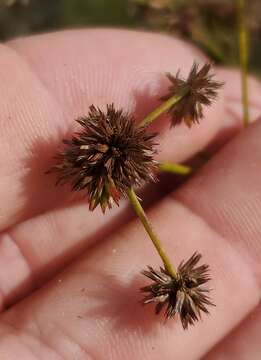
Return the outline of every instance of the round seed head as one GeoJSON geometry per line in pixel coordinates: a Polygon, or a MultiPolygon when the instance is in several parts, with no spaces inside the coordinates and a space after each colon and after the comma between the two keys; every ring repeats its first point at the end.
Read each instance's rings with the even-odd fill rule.
{"type": "Polygon", "coordinates": [[[189,260],[180,264],[175,278],[169,274],[167,270],[162,268],[158,271],[149,266],[148,269],[142,272],[142,274],[149,278],[154,282],[150,285],[142,288],[141,291],[145,293],[143,304],[154,303],[156,304],[155,309],[156,314],[160,313],[163,308],[165,308],[165,317],[169,319],[178,314],[181,320],[183,328],[187,329],[189,325],[192,325],[201,318],[201,312],[208,313],[207,305],[214,305],[207,294],[210,290],[202,286],[210,280],[209,273],[209,266],[204,264],[204,265],[197,266],[202,254],[194,253],[189,260]]]}
{"type": "Polygon", "coordinates": [[[113,104],[107,106],[107,107],[105,112],[94,106],[90,107],[88,116],[80,118],[76,121],[81,125],[82,130],[73,136],[71,140],[65,140],[63,141],[66,146],[63,151],[58,154],[56,158],[56,165],[52,168],[50,172],[56,172],[58,177],[57,183],[62,184],[67,182],[71,183],[72,190],[78,191],[85,190],[88,194],[90,210],[94,210],[99,204],[103,212],[114,203],[118,204],[121,196],[125,196],[128,189],[133,186],[139,186],[151,180],[155,182],[155,173],[157,166],[154,160],[155,150],[156,143],[154,141],[156,134],[152,134],[148,133],[146,128],[138,126],[130,115],[120,110],[116,110],[113,104]]]}
{"type": "Polygon", "coordinates": [[[186,80],[182,79],[179,72],[174,76],[168,73],[167,76],[171,83],[168,94],[167,94],[161,98],[162,101],[166,101],[173,96],[181,94],[186,90],[186,94],[180,101],[170,108],[169,113],[171,117],[171,125],[175,126],[183,122],[189,127],[194,123],[198,123],[203,117],[203,106],[210,106],[213,100],[217,99],[217,91],[223,85],[213,79],[213,74],[210,74],[211,64],[204,64],[200,70],[198,64],[194,63],[186,80]]]}

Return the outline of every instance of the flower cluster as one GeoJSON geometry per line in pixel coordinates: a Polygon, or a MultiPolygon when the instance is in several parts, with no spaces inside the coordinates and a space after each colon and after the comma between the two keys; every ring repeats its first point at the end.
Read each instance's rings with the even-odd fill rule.
{"type": "Polygon", "coordinates": [[[200,70],[198,64],[194,63],[186,80],[181,78],[179,72],[174,76],[168,73],[167,76],[171,83],[168,93],[160,99],[164,101],[167,100],[176,94],[185,93],[186,95],[174,106],[169,109],[169,112],[171,116],[171,123],[173,127],[184,121],[189,128],[194,123],[199,123],[199,120],[203,118],[203,106],[209,106],[217,97],[217,91],[223,84],[212,79],[214,74],[210,74],[211,64],[204,64],[200,70]]]}
{"type": "Polygon", "coordinates": [[[209,266],[204,264],[200,266],[196,266],[202,255],[195,252],[190,259],[180,264],[175,278],[171,275],[170,275],[166,269],[162,268],[158,272],[149,266],[148,269],[142,272],[146,277],[150,278],[153,282],[152,284],[141,289],[146,295],[143,300],[143,304],[156,303],[155,311],[157,315],[166,306],[165,315],[167,319],[172,318],[175,314],[179,314],[182,324],[184,329],[188,329],[188,325],[192,325],[201,318],[201,312],[208,313],[207,305],[213,305],[207,294],[209,290],[202,286],[210,280],[209,274],[209,266]]]}
{"type": "Polygon", "coordinates": [[[91,105],[88,115],[77,120],[83,129],[70,140],[63,140],[66,147],[56,158],[57,164],[52,168],[51,172],[57,172],[58,176],[57,184],[69,182],[72,184],[72,189],[77,191],[86,190],[89,198],[89,206],[90,210],[94,210],[99,204],[103,211],[105,211],[107,207],[111,208],[113,202],[118,203],[121,196],[125,196],[128,189],[133,186],[139,186],[149,181],[155,181],[156,177],[155,174],[157,168],[154,156],[156,152],[155,147],[155,138],[156,134],[149,133],[145,127],[139,127],[131,116],[121,110],[116,110],[113,104],[107,106],[107,108],[105,112],[91,105]]]}

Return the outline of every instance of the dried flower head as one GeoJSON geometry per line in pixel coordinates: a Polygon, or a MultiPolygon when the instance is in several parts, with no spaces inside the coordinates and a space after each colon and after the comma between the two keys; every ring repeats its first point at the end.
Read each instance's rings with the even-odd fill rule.
{"type": "Polygon", "coordinates": [[[210,74],[211,64],[204,64],[200,70],[198,64],[194,63],[186,81],[180,77],[178,71],[175,77],[168,73],[167,76],[172,83],[169,89],[169,93],[160,99],[164,101],[169,99],[174,95],[182,94],[183,92],[187,90],[187,94],[176,104],[170,108],[169,112],[171,116],[171,122],[172,126],[178,125],[184,121],[189,128],[194,123],[199,123],[199,121],[203,116],[203,105],[209,106],[213,100],[217,99],[217,90],[223,85],[213,79],[213,74],[210,74]]]}
{"type": "Polygon", "coordinates": [[[133,186],[139,186],[146,182],[151,180],[155,181],[156,162],[154,161],[153,157],[156,152],[154,148],[155,144],[154,140],[155,134],[149,134],[146,129],[137,125],[129,114],[125,113],[121,110],[116,110],[113,104],[107,106],[107,110],[104,112],[92,105],[89,110],[88,116],[78,119],[77,122],[82,126],[83,130],[75,135],[72,139],[62,141],[68,146],[56,157],[57,163],[49,172],[58,172],[58,177],[57,184],[63,184],[70,181],[73,190],[78,191],[86,189],[89,199],[89,208],[93,211],[99,204],[104,212],[108,206],[110,209],[114,201],[117,205],[121,195],[126,195],[127,189],[133,186]]]}
{"type": "Polygon", "coordinates": [[[149,266],[148,269],[142,272],[145,276],[151,279],[154,283],[141,289],[141,291],[147,294],[143,300],[143,304],[147,304],[153,302],[157,303],[155,309],[156,314],[160,313],[162,309],[166,306],[165,315],[167,319],[172,318],[175,314],[179,314],[183,328],[187,329],[188,325],[192,325],[201,318],[201,312],[208,313],[207,305],[214,305],[207,294],[210,290],[201,286],[210,280],[209,273],[209,266],[205,264],[204,265],[196,266],[202,255],[198,253],[194,253],[190,259],[186,262],[183,262],[179,265],[176,278],[170,275],[167,270],[160,268],[160,272],[155,270],[149,266]]]}

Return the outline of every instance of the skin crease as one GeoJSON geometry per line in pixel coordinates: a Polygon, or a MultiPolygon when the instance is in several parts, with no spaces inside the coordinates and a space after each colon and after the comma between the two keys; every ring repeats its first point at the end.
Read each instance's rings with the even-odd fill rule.
{"type": "MultiPolygon", "coordinates": [[[[138,221],[132,217],[132,213],[126,203],[103,216],[98,208],[93,214],[88,212],[86,201],[70,194],[67,188],[53,188],[54,179],[44,175],[61,140],[68,133],[75,129],[73,119],[86,113],[90,104],[101,106],[111,102],[132,112],[140,119],[157,105],[157,98],[165,92],[168,84],[163,73],[176,72],[180,66],[183,74],[187,74],[194,60],[203,62],[205,58],[198,50],[183,42],[163,35],[116,30],[80,30],[41,35],[12,41],[0,47],[0,99],[1,103],[0,126],[1,147],[0,160],[0,194],[1,198],[0,219],[0,291],[2,310],[0,321],[0,360],[63,359],[110,360],[123,359],[180,360],[258,359],[260,352],[259,335],[261,269],[259,264],[261,255],[260,236],[261,190],[260,186],[261,122],[257,121],[241,133],[240,77],[235,70],[216,69],[218,79],[226,82],[218,101],[205,112],[205,118],[201,124],[189,130],[183,126],[170,131],[166,117],[156,122],[154,128],[161,131],[159,160],[184,161],[208,145],[218,143],[225,138],[228,143],[219,150],[211,161],[179,189],[166,196],[162,184],[157,184],[157,202],[149,207],[148,214],[172,260],[176,264],[196,250],[202,252],[204,261],[211,265],[213,299],[217,306],[193,328],[184,333],[178,320],[174,319],[165,324],[162,317],[154,317],[152,306],[140,307],[138,288],[147,282],[139,273],[147,265],[160,266],[159,259],[138,221]]],[[[250,80],[250,110],[252,122],[261,114],[260,96],[261,86],[255,79],[250,80]]]]}

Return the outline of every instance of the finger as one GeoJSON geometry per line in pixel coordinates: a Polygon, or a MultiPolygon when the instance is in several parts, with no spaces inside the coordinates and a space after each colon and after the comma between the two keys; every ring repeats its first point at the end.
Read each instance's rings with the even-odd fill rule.
{"type": "Polygon", "coordinates": [[[260,358],[261,346],[260,341],[261,319],[261,309],[260,305],[230,334],[230,335],[219,344],[208,354],[206,356],[203,360],[216,360],[223,359],[221,360],[236,359],[245,360],[249,359],[254,360],[259,360],[260,358]]]}
{"type": "MultiPolygon", "coordinates": [[[[11,42],[10,45],[26,59],[72,120],[88,112],[89,105],[93,103],[102,107],[108,103],[114,102],[118,106],[135,113],[137,118],[141,119],[159,104],[159,99],[167,90],[169,83],[164,73],[169,72],[176,73],[181,66],[183,75],[187,75],[194,61],[201,62],[207,59],[196,49],[182,41],[166,36],[156,34],[117,30],[96,30],[65,32],[24,39],[11,42]],[[50,48],[54,49],[46,61],[46,51],[50,48]],[[129,47],[124,47],[127,42],[129,47]],[[83,42],[88,46],[82,46],[83,42]]],[[[176,155],[176,160],[181,161],[198,151],[206,145],[220,127],[220,116],[216,115],[223,111],[222,94],[219,102],[206,110],[206,117],[210,119],[209,124],[205,123],[188,131],[183,125],[170,135],[169,131],[164,132],[164,128],[169,130],[169,122],[165,120],[158,124],[162,132],[161,136],[164,140],[171,139],[176,155]]],[[[164,148],[165,156],[169,148],[164,148]]],[[[173,153],[169,153],[170,158],[173,153]]]]}
{"type": "MultiPolygon", "coordinates": [[[[255,263],[249,247],[239,252],[236,235],[244,230],[246,223],[244,219],[248,219],[248,231],[254,245],[257,240],[256,235],[257,219],[253,216],[249,216],[249,206],[241,206],[239,213],[235,207],[231,206],[230,222],[236,231],[225,238],[220,233],[227,228],[228,221],[215,216],[217,229],[203,211],[196,213],[173,197],[169,197],[161,201],[150,211],[149,215],[169,254],[174,254],[171,258],[177,264],[181,259],[186,258],[195,250],[202,252],[205,261],[211,265],[213,296],[217,307],[211,310],[211,316],[184,334],[178,321],[169,321],[166,325],[160,318],[155,318],[150,307],[143,309],[138,303],[137,288],[146,282],[136,274],[148,264],[155,266],[160,263],[152,246],[145,238],[143,230],[136,220],[108,239],[101,246],[96,246],[78,262],[55,280],[32,297],[14,307],[3,316],[4,323],[19,329],[20,340],[29,331],[32,338],[37,337],[45,350],[51,347],[58,355],[71,357],[75,350],[78,356],[84,351],[89,357],[104,358],[109,354],[111,359],[128,359],[149,357],[152,359],[167,358],[171,352],[173,358],[193,360],[201,357],[239,323],[258,304],[260,297],[260,280],[257,276],[255,263]]],[[[234,140],[201,171],[178,192],[178,199],[187,202],[186,194],[197,193],[196,201],[201,205],[201,209],[208,208],[211,214],[217,202],[217,208],[224,200],[227,205],[242,201],[240,189],[251,181],[251,190],[244,194],[243,200],[247,205],[253,201],[253,194],[260,193],[256,163],[260,162],[260,143],[261,121],[234,140]],[[239,154],[239,148],[242,155],[242,162],[235,161],[235,153],[239,154]],[[225,172],[229,175],[225,183],[222,176],[225,172]],[[211,189],[211,198],[207,196],[211,189]],[[202,189],[197,188],[200,182],[202,189]]],[[[253,207],[251,214],[259,212],[260,205],[253,207]]],[[[260,257],[260,249],[256,248],[256,258],[260,257]]],[[[244,244],[247,237],[239,241],[244,244]]],[[[19,341],[14,336],[13,341],[19,341]]]]}
{"type": "Polygon", "coordinates": [[[0,99],[1,103],[0,130],[1,153],[0,158],[0,195],[1,199],[0,216],[0,230],[48,206],[52,196],[52,202],[56,202],[61,194],[60,190],[51,192],[47,198],[42,190],[46,188],[51,188],[52,181],[43,176],[47,165],[46,160],[53,155],[53,146],[57,140],[67,128],[66,120],[59,106],[29,67],[14,51],[5,46],[0,46],[0,67],[5,70],[0,73],[0,99]]]}
{"type": "MultiPolygon", "coordinates": [[[[43,82],[51,91],[72,119],[87,112],[90,104],[94,103],[101,106],[116,100],[118,105],[135,112],[136,118],[141,119],[158,104],[157,99],[166,92],[168,85],[165,75],[166,72],[174,73],[180,68],[183,76],[187,75],[193,61],[201,62],[206,60],[202,54],[195,48],[179,40],[156,34],[114,30],[101,30],[80,31],[52,34],[48,36],[36,37],[10,42],[12,47],[22,54],[39,75],[43,82]],[[51,45],[54,49],[47,63],[44,54],[51,45]],[[121,48],[124,43],[128,43],[128,47],[123,54],[121,48]],[[60,81],[66,83],[65,87],[61,86],[60,81]],[[88,47],[82,47],[82,43],[87,43],[88,47]],[[61,57],[64,61],[61,67],[61,57]]],[[[185,126],[175,129],[175,134],[167,132],[161,136],[166,136],[171,142],[176,154],[175,161],[182,161],[201,150],[215,138],[221,131],[223,136],[228,132],[228,138],[232,136],[232,132],[242,126],[242,115],[240,76],[239,71],[216,69],[218,78],[226,83],[224,91],[220,91],[219,103],[205,110],[206,116],[209,120],[188,132],[185,126]]],[[[251,78],[249,83],[251,105],[250,109],[251,121],[261,114],[259,99],[261,91],[260,83],[256,80],[251,78]]],[[[161,131],[169,127],[168,121],[161,121],[159,126],[161,131]]],[[[172,153],[168,156],[173,160],[172,153]]],[[[168,141],[166,141],[166,150],[168,146],[168,141]]]]}
{"type": "MultiPolygon", "coordinates": [[[[167,37],[140,33],[91,30],[87,31],[63,32],[19,40],[9,43],[9,47],[1,46],[1,67],[6,69],[1,75],[0,92],[3,109],[1,113],[0,130],[2,148],[1,157],[1,180],[0,187],[1,203],[0,230],[57,205],[64,195],[63,191],[52,186],[53,178],[42,175],[51,165],[51,159],[57,150],[57,145],[74,124],[74,118],[86,113],[91,103],[101,106],[113,102],[127,110],[142,109],[144,104],[152,106],[166,84],[162,73],[173,68],[176,70],[182,60],[185,72],[189,70],[192,55],[198,60],[203,57],[189,46],[167,37]],[[162,63],[162,58],[147,56],[151,49],[157,43],[162,53],[168,60],[162,63]],[[123,56],[122,48],[127,41],[129,45],[123,56]],[[89,45],[83,47],[83,41],[89,45]],[[35,66],[34,61],[40,66],[35,66]],[[25,55],[29,52],[30,56],[25,55]]],[[[206,131],[200,130],[196,138],[198,144],[200,136],[205,139],[206,131]]],[[[212,110],[210,117],[216,113],[212,110]]]]}
{"type": "MultiPolygon", "coordinates": [[[[167,82],[164,73],[168,71],[175,72],[181,65],[185,76],[189,72],[192,60],[200,61],[204,58],[198,51],[180,41],[161,35],[113,30],[89,30],[87,31],[70,31],[17,40],[8,44],[15,52],[5,47],[1,57],[2,67],[7,69],[4,78],[8,79],[9,92],[2,87],[3,96],[1,98],[5,104],[12,104],[12,108],[4,113],[2,119],[11,116],[8,125],[8,132],[2,132],[6,138],[2,142],[3,146],[1,198],[3,211],[0,220],[1,229],[57,205],[65,193],[61,190],[53,189],[51,185],[52,180],[42,175],[50,165],[51,158],[58,144],[68,129],[72,129],[73,119],[86,113],[91,102],[101,106],[112,102],[136,113],[139,119],[156,105],[158,97],[166,90],[167,82]],[[18,132],[22,141],[12,141],[18,132]],[[13,107],[13,93],[18,99],[13,107]],[[155,46],[158,50],[156,54],[150,55],[155,46]],[[39,90],[36,103],[35,98],[35,89],[39,90]],[[128,43],[123,56],[122,47],[128,43]],[[7,62],[14,66],[5,66],[7,62]]],[[[203,148],[222,126],[222,100],[206,111],[206,118],[212,119],[189,132],[182,127],[173,135],[166,131],[161,137],[171,139],[176,153],[176,160],[181,161],[203,148]]],[[[169,127],[166,122],[159,126],[169,127]]],[[[172,156],[169,152],[166,161],[172,156]]]]}
{"type": "Polygon", "coordinates": [[[93,244],[98,242],[118,228],[131,217],[132,213],[124,206],[114,209],[108,214],[104,216],[101,211],[89,212],[85,202],[76,203],[66,207],[61,207],[53,210],[21,223],[8,231],[0,234],[0,309],[2,310],[20,299],[26,295],[46,281],[58,271],[63,269],[65,265],[71,262],[85,250],[93,244]]]}
{"type": "Polygon", "coordinates": [[[181,205],[170,199],[163,202],[149,215],[170,253],[174,253],[176,263],[196,249],[203,252],[205,261],[211,263],[216,309],[210,309],[212,315],[185,334],[177,320],[166,323],[161,319],[155,318],[152,308],[143,308],[139,303],[138,288],[145,283],[138,275],[139,271],[145,267],[149,258],[149,265],[158,266],[159,262],[141,227],[134,223],[119,233],[102,246],[96,248],[69,270],[35,295],[32,299],[20,304],[4,317],[4,322],[20,329],[19,338],[23,339],[24,333],[30,333],[32,337],[40,338],[42,346],[46,344],[62,357],[67,353],[68,358],[80,356],[82,349],[93,358],[106,358],[106,354],[110,354],[110,359],[138,359],[149,355],[151,359],[166,358],[171,351],[173,357],[183,359],[198,359],[246,315],[258,301],[259,293],[251,272],[244,262],[231,247],[204,222],[181,205]],[[182,245],[173,239],[173,229],[177,240],[182,241],[182,245]],[[238,278],[238,269],[242,270],[243,276],[238,278]],[[78,352],[72,353],[78,343],[78,352]],[[231,283],[233,283],[233,297],[231,293],[231,283]]]}

